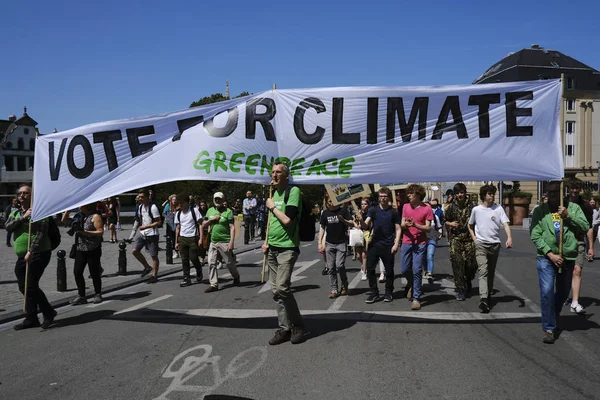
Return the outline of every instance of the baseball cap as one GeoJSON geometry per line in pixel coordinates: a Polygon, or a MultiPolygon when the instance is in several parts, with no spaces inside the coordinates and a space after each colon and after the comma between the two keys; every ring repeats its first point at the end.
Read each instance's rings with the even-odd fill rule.
{"type": "Polygon", "coordinates": [[[213,197],[213,199],[215,198],[219,198],[223,199],[224,198],[224,194],[221,192],[216,192],[213,197]]]}

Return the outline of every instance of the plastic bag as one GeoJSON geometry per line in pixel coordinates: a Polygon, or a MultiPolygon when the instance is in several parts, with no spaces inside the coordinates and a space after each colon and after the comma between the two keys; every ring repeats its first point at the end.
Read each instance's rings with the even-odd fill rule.
{"type": "Polygon", "coordinates": [[[350,230],[349,245],[351,247],[360,247],[364,246],[364,238],[362,230],[356,229],[354,228],[350,230]]]}

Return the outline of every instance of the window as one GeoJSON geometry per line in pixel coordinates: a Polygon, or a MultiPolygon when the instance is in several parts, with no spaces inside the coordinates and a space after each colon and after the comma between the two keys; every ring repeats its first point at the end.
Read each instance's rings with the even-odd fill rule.
{"type": "Polygon", "coordinates": [[[30,169],[33,169],[34,165],[34,157],[29,157],[29,161],[30,169]]]}
{"type": "Polygon", "coordinates": [[[18,150],[24,150],[24,142],[23,138],[18,138],[17,145],[18,150]]]}
{"type": "Polygon", "coordinates": [[[565,151],[565,155],[568,156],[572,156],[574,155],[573,150],[574,145],[566,145],[565,151]]]}
{"type": "Polygon", "coordinates": [[[5,161],[5,166],[7,171],[14,171],[14,157],[10,156],[6,156],[4,157],[5,161]]]}
{"type": "Polygon", "coordinates": [[[35,139],[30,139],[29,143],[29,147],[31,151],[35,150],[35,139]]]}
{"type": "Polygon", "coordinates": [[[572,90],[570,89],[574,89],[575,84],[574,86],[575,81],[574,78],[570,77],[567,77],[567,89],[572,90]]]}
{"type": "Polygon", "coordinates": [[[573,99],[567,99],[566,102],[566,111],[575,111],[575,100],[573,99]]]}
{"type": "Polygon", "coordinates": [[[24,128],[24,134],[27,135],[29,134],[29,128],[24,128]]]}
{"type": "Polygon", "coordinates": [[[26,157],[17,157],[17,171],[25,171],[27,170],[26,163],[26,157]]]}
{"type": "Polygon", "coordinates": [[[570,134],[574,134],[575,132],[575,122],[573,121],[567,121],[566,124],[565,133],[570,134]]]}

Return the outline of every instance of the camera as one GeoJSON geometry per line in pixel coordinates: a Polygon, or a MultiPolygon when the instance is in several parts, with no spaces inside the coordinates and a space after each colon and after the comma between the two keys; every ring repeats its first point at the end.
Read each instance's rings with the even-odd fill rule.
{"type": "Polygon", "coordinates": [[[71,227],[67,232],[68,236],[73,236],[77,231],[81,231],[85,230],[83,225],[84,219],[83,215],[79,212],[74,215],[74,216],[72,220],[71,227]]]}

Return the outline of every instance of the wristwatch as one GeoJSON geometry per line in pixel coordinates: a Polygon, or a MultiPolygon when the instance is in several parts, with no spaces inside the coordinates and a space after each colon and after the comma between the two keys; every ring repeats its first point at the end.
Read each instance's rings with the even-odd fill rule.
{"type": "Polygon", "coordinates": [[[271,213],[272,211],[273,213],[273,211],[276,207],[275,206],[269,209],[271,213]]]}

